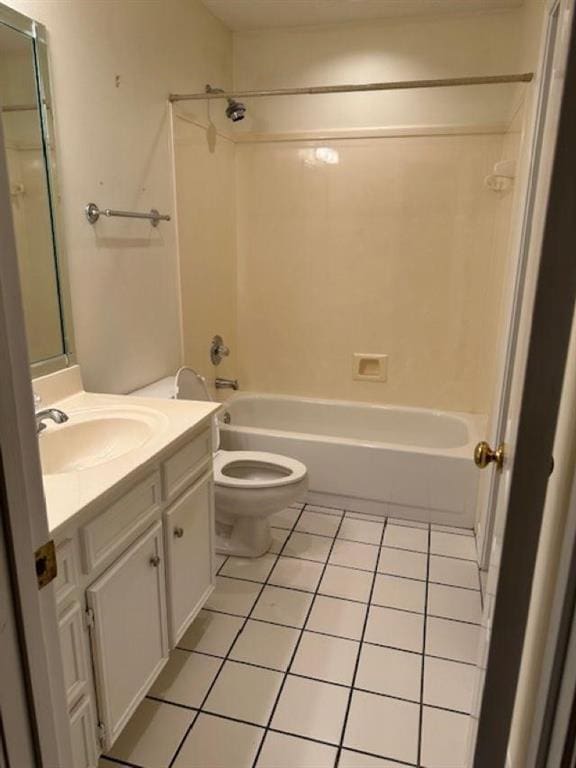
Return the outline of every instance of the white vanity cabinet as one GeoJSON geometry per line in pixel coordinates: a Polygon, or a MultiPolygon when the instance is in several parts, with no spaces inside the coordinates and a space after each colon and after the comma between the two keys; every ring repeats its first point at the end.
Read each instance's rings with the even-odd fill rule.
{"type": "Polygon", "coordinates": [[[175,646],[203,605],[213,588],[213,562],[212,558],[214,522],[213,503],[213,483],[211,473],[206,473],[194,485],[169,507],[165,514],[165,524],[169,610],[169,622],[171,646],[175,646]]]}
{"type": "Polygon", "coordinates": [[[97,768],[99,755],[109,749],[151,686],[175,646],[209,596],[214,586],[214,515],[211,436],[206,426],[171,450],[167,449],[137,480],[119,484],[119,491],[67,526],[61,536],[55,535],[59,574],[56,583],[56,599],[75,768],[97,768]]]}
{"type": "Polygon", "coordinates": [[[169,653],[166,620],[166,585],[163,564],[163,540],[161,523],[157,522],[141,537],[95,582],[86,590],[92,637],[92,648],[100,718],[107,746],[113,743],[167,660],[169,653]]]}

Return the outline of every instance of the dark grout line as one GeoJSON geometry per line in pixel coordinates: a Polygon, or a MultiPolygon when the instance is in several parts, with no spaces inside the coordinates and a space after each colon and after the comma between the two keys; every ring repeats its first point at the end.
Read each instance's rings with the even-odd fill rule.
{"type": "MultiPolygon", "coordinates": [[[[332,747],[337,749],[336,762],[338,766],[344,745],[344,739],[354,691],[419,704],[418,767],[421,762],[422,723],[424,707],[466,716],[468,712],[424,703],[424,667],[426,658],[434,658],[473,667],[475,663],[430,654],[426,654],[426,625],[428,618],[475,626],[480,626],[475,623],[427,613],[429,584],[435,584],[465,591],[476,592],[480,590],[430,580],[430,564],[432,556],[477,564],[474,560],[430,552],[432,528],[427,525],[428,541],[428,553],[397,547],[387,547],[399,551],[414,552],[426,556],[427,574],[425,581],[396,574],[379,573],[378,560],[374,569],[370,570],[328,562],[337,541],[350,542],[382,550],[385,532],[389,523],[388,518],[383,518],[380,544],[343,538],[338,535],[345,519],[361,519],[362,513],[351,513],[360,517],[349,518],[346,510],[337,510],[341,515],[306,509],[310,505],[305,504],[300,508],[291,528],[279,529],[286,532],[286,539],[274,555],[274,562],[264,582],[220,573],[231,556],[226,557],[215,572],[220,577],[259,585],[258,593],[247,616],[243,616],[225,611],[203,608],[204,611],[240,618],[242,623],[225,655],[221,656],[207,652],[191,650],[178,646],[179,650],[218,659],[221,664],[199,707],[195,708],[148,695],[149,699],[188,710],[194,715],[169,764],[169,768],[173,766],[201,713],[255,727],[264,731],[253,763],[254,768],[259,758],[268,732],[283,734],[332,747]],[[395,647],[366,641],[365,637],[371,605],[422,616],[424,621],[422,651],[412,651],[401,647],[395,650],[420,656],[422,661],[420,702],[370,690],[354,687],[359,668],[361,653],[364,644],[387,648],[395,647]],[[279,729],[271,725],[285,686],[289,676],[349,689],[349,693],[345,716],[338,744],[279,729]],[[251,722],[209,711],[204,708],[219,677],[228,661],[282,674],[283,678],[266,725],[251,722]],[[355,642],[359,645],[351,685],[290,672],[305,632],[355,642]],[[297,630],[299,635],[286,669],[282,670],[230,657],[249,620],[297,630]],[[318,597],[324,597],[364,606],[365,612],[360,639],[306,629],[313,607],[318,597]],[[313,596],[302,626],[298,627],[253,617],[253,612],[267,585],[313,596]],[[425,584],[425,612],[412,611],[392,606],[379,606],[371,602],[378,574],[425,584]],[[321,593],[320,586],[328,566],[372,574],[370,594],[367,602],[321,593]],[[315,591],[269,583],[269,579],[281,557],[314,562],[323,567],[315,591]],[[293,533],[328,539],[331,543],[326,560],[317,560],[285,554],[284,551],[293,533]],[[337,532],[329,536],[296,529],[305,510],[338,518],[337,532]]],[[[392,758],[358,749],[350,749],[355,753],[385,760],[392,758]]],[[[134,764],[103,755],[106,760],[130,768],[140,768],[134,764]]],[[[414,768],[418,768],[413,764],[393,758],[396,763],[414,768]]],[[[416,526],[404,525],[414,530],[425,530],[416,526]]],[[[403,525],[396,520],[389,525],[403,525]]]]}
{"type": "MultiPolygon", "coordinates": [[[[407,648],[364,640],[363,644],[389,649],[420,656],[422,651],[416,651],[407,648]]],[[[348,640],[354,642],[361,642],[358,637],[339,635],[306,627],[304,631],[330,638],[348,640]]],[[[426,653],[427,657],[439,660],[475,667],[476,663],[439,655],[435,654],[426,653]]],[[[297,630],[302,628],[295,626],[258,618],[251,616],[249,621],[290,629],[297,630]]],[[[187,652],[210,656],[220,659],[224,659],[226,655],[219,655],[178,646],[179,649],[187,652]]],[[[216,613],[234,618],[244,619],[244,617],[221,611],[215,611],[211,609],[202,609],[208,612],[216,613]]],[[[345,602],[353,602],[340,598],[333,598],[342,600],[345,602]]],[[[318,597],[326,597],[325,595],[319,594],[318,597]]],[[[442,619],[446,621],[453,621],[450,619],[442,619]]],[[[361,604],[368,608],[368,605],[361,604]]]]}
{"type": "MultiPolygon", "coordinates": [[[[362,568],[355,566],[346,565],[341,563],[331,562],[328,560],[316,560],[312,558],[301,557],[293,555],[284,555],[284,558],[288,559],[299,560],[303,560],[307,562],[313,562],[335,566],[345,568],[349,570],[358,571],[366,573],[372,573],[373,569],[366,568],[362,568]]],[[[356,543],[363,544],[360,542],[354,542],[346,541],[346,543],[356,543]]],[[[344,541],[341,539],[335,539],[335,543],[338,541],[344,541]]],[[[372,546],[371,544],[366,546],[372,546]]]]}
{"type": "MultiPolygon", "coordinates": [[[[323,564],[322,570],[313,598],[308,608],[305,619],[301,628],[300,633],[294,648],[282,681],[268,719],[265,732],[257,751],[252,764],[252,768],[256,768],[263,746],[266,735],[270,729],[274,717],[294,661],[298,652],[302,638],[303,638],[306,625],[312,612],[314,604],[319,593],[319,589],[328,566],[327,562],[323,564]]],[[[331,554],[340,528],[344,519],[344,514],[340,518],[337,529],[328,554],[328,560],[331,554]]]]}
{"type": "MultiPolygon", "coordinates": [[[[278,668],[230,657],[225,660],[228,662],[281,674],[285,673],[286,669],[278,668]]],[[[348,684],[307,675],[301,673],[291,672],[291,676],[318,682],[327,683],[338,687],[349,688],[348,684]]],[[[199,655],[223,661],[224,657],[205,652],[197,651],[191,651],[187,649],[178,647],[181,650],[187,653],[199,655]]],[[[334,637],[334,639],[348,640],[357,643],[360,641],[354,641],[347,638],[339,638],[334,637]]],[[[169,703],[175,703],[168,700],[165,700],[169,703]]]]}
{"type": "MultiPolygon", "coordinates": [[[[337,744],[332,742],[273,727],[265,729],[265,726],[227,715],[206,710],[198,711],[198,715],[203,714],[220,719],[237,723],[261,730],[266,730],[266,733],[270,732],[292,737],[316,744],[337,749],[337,744]]],[[[366,756],[387,760],[391,759],[381,755],[356,749],[348,750],[366,756]]],[[[414,764],[396,760],[400,765],[410,768],[415,768],[414,764]]],[[[171,705],[192,711],[193,709],[184,705],[172,704],[171,705]]],[[[126,763],[121,763],[130,766],[130,768],[140,768],[142,767],[126,763]]],[[[152,697],[147,697],[162,703],[169,703],[152,697]]]]}
{"type": "Polygon", "coordinates": [[[475,538],[474,528],[461,528],[451,525],[445,525],[442,523],[423,523],[419,521],[395,517],[387,513],[380,515],[376,515],[372,513],[365,513],[338,507],[334,508],[323,505],[317,505],[307,502],[306,506],[315,508],[308,511],[329,516],[338,516],[334,513],[338,513],[348,519],[356,519],[363,522],[368,522],[376,524],[383,524],[386,520],[388,525],[409,528],[417,530],[426,530],[430,529],[430,533],[443,533],[456,536],[465,536],[469,538],[475,538]],[[449,527],[452,530],[442,530],[449,527]],[[333,510],[324,512],[323,510],[333,510]]]}
{"type": "MultiPolygon", "coordinates": [[[[341,757],[350,712],[354,690],[359,668],[363,643],[367,628],[372,600],[377,578],[377,562],[373,572],[368,604],[368,608],[365,614],[360,638],[360,642],[356,657],[352,680],[340,736],[336,761],[336,767],[339,765],[341,757]]],[[[387,528],[386,521],[381,532],[380,545],[381,547],[387,528]]]]}
{"type": "MultiPolygon", "coordinates": [[[[416,651],[406,648],[364,640],[365,644],[376,646],[418,655],[421,655],[422,651],[416,651]]],[[[250,616],[250,621],[291,629],[299,630],[303,627],[296,626],[250,616]]],[[[349,640],[359,642],[359,638],[341,635],[336,635],[332,633],[306,628],[307,632],[337,639],[349,640]]],[[[440,660],[463,664],[467,666],[476,666],[476,662],[467,662],[462,660],[435,654],[426,653],[426,656],[440,660]]],[[[318,597],[326,597],[363,606],[367,609],[371,608],[368,604],[360,603],[343,598],[335,597],[318,593],[318,597]]],[[[205,611],[242,619],[247,617],[223,611],[205,608],[205,611]]],[[[428,617],[458,624],[466,623],[442,617],[430,616],[428,617]]],[[[185,648],[181,649],[190,652],[203,653],[205,652],[191,651],[185,648]]],[[[226,657],[213,654],[217,658],[224,658],[226,657]]],[[[389,610],[398,610],[400,609],[389,608],[389,610]]],[[[376,607],[386,607],[384,606],[373,606],[376,607]]]]}
{"type": "Polygon", "coordinates": [[[324,505],[315,504],[307,501],[305,506],[311,508],[306,511],[313,513],[326,514],[324,515],[335,517],[344,517],[347,512],[348,511],[340,507],[332,507],[324,505]],[[322,510],[331,510],[325,512],[322,510]]]}
{"type": "MultiPolygon", "coordinates": [[[[380,575],[417,582],[424,584],[427,580],[415,577],[407,576],[400,574],[377,570],[378,575],[380,575]]],[[[429,578],[429,583],[440,586],[453,587],[453,588],[473,592],[479,592],[480,590],[474,587],[467,587],[446,582],[438,581],[429,578]]]]}
{"type": "Polygon", "coordinates": [[[426,656],[425,656],[427,633],[429,590],[430,558],[431,530],[429,525],[428,532],[428,550],[426,568],[425,603],[424,610],[423,633],[422,644],[421,667],[419,714],[418,737],[417,754],[417,765],[422,766],[422,739],[423,725],[424,705],[425,667],[426,656]]]}
{"type": "Polygon", "coordinates": [[[439,619],[447,621],[451,621],[457,624],[475,627],[482,627],[481,620],[476,622],[459,619],[428,613],[427,616],[429,618],[439,619]]]}
{"type": "MultiPolygon", "coordinates": [[[[335,534],[325,534],[293,528],[294,529],[279,529],[282,530],[288,530],[292,533],[296,533],[325,538],[337,538],[341,541],[345,541],[352,543],[366,544],[372,546],[391,549],[419,554],[425,556],[428,554],[431,556],[472,563],[478,567],[477,558],[470,558],[429,551],[429,553],[424,551],[405,547],[400,547],[387,544],[382,541],[379,545],[372,542],[366,542],[340,537],[335,534]]],[[[425,529],[412,526],[397,526],[416,530],[424,531],[425,529]]],[[[448,533],[447,535],[452,535],[457,536],[461,534],[448,533]]],[[[473,538],[473,535],[465,535],[466,538],[473,538]]],[[[440,531],[433,531],[439,534],[440,531]]],[[[396,525],[391,523],[390,525],[396,525]]]]}
{"type": "MultiPolygon", "coordinates": [[[[373,569],[361,568],[340,563],[335,563],[328,560],[321,560],[310,557],[306,557],[289,554],[283,554],[281,558],[293,560],[301,560],[322,565],[325,564],[354,571],[365,573],[373,573],[373,569]]],[[[471,592],[481,592],[481,588],[472,587],[468,587],[461,585],[429,579],[430,584],[438,585],[471,592]]],[[[399,579],[403,579],[424,584],[426,580],[410,576],[378,570],[378,563],[377,565],[377,575],[386,576],[399,579]]],[[[247,581],[253,583],[263,583],[262,579],[251,578],[244,576],[226,574],[221,572],[226,563],[223,563],[217,574],[223,578],[236,579],[240,581],[247,581]]],[[[298,591],[311,592],[310,590],[306,590],[275,584],[271,582],[270,585],[275,586],[281,586],[287,589],[293,589],[298,591]]],[[[273,565],[270,570],[270,574],[276,565],[277,561],[273,565]]],[[[349,543],[364,543],[362,542],[353,542],[346,540],[349,543]]],[[[276,555],[280,553],[268,553],[276,555]]],[[[425,553],[419,553],[425,557],[425,553]]],[[[342,541],[342,539],[337,539],[337,541],[342,541]]],[[[446,558],[449,559],[457,559],[455,558],[446,558]]]]}
{"type": "MultiPolygon", "coordinates": [[[[267,585],[267,579],[261,586],[257,596],[253,603],[251,608],[244,620],[219,668],[206,693],[202,700],[199,710],[203,708],[207,701],[229,658],[229,656],[235,645],[239,637],[242,633],[252,613],[267,585]]],[[[172,768],[185,742],[192,731],[199,715],[197,714],[190,725],[180,742],[167,768],[172,768]]],[[[295,526],[305,510],[306,505],[304,505],[296,517],[294,525],[295,526]]],[[[286,543],[285,541],[275,559],[274,567],[281,555],[286,543]]]]}
{"type": "MultiPolygon", "coordinates": [[[[265,586],[278,588],[303,594],[316,596],[316,594],[326,597],[331,597],[338,600],[342,600],[362,605],[369,605],[364,601],[321,592],[319,592],[319,586],[314,590],[306,590],[298,588],[275,583],[268,581],[268,579],[264,582],[258,582],[243,578],[222,575],[219,577],[231,580],[245,582],[253,584],[265,584],[265,586]]],[[[323,566],[323,570],[319,580],[321,581],[327,566],[330,566],[338,568],[343,567],[328,563],[316,563],[323,566]]],[[[220,613],[228,613],[228,612],[212,609],[205,609],[220,613]]],[[[240,618],[245,618],[241,615],[237,614],[228,614],[235,615],[240,618]]],[[[365,571],[360,571],[363,573],[369,573],[365,571]]],[[[299,558],[290,558],[294,560],[299,558]]],[[[312,563],[317,561],[308,561],[312,563]]]]}
{"type": "MultiPolygon", "coordinates": [[[[475,559],[456,556],[443,553],[436,552],[430,551],[428,554],[432,557],[441,557],[450,560],[455,560],[460,562],[464,562],[474,564],[477,568],[477,563],[475,559]]],[[[403,551],[410,552],[422,555],[426,555],[427,553],[420,550],[409,549],[405,547],[395,547],[388,544],[383,545],[386,548],[393,549],[399,551],[403,551]]]]}
{"type": "MultiPolygon", "coordinates": [[[[458,624],[462,624],[474,626],[481,626],[481,622],[475,622],[443,616],[422,611],[417,611],[379,603],[371,602],[370,606],[391,610],[418,616],[426,616],[429,618],[443,619],[448,621],[452,621],[458,624]]],[[[425,610],[427,607],[427,600],[428,582],[426,585],[426,591],[425,610]]]]}
{"type": "Polygon", "coordinates": [[[469,716],[471,713],[465,711],[427,703],[426,702],[395,695],[388,693],[360,687],[354,687],[352,691],[356,691],[369,694],[374,696],[417,705],[452,713],[469,716]]]}

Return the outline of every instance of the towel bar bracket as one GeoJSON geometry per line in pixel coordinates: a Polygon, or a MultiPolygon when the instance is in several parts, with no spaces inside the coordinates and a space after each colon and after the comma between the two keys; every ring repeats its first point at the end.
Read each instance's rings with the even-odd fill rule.
{"type": "Polygon", "coordinates": [[[160,214],[158,210],[152,209],[148,212],[137,212],[116,210],[108,208],[101,210],[96,203],[89,203],[85,208],[85,214],[87,219],[90,224],[95,224],[99,219],[101,215],[108,217],[118,217],[144,219],[150,220],[153,227],[157,227],[160,221],[171,221],[170,215],[164,214],[160,214]]]}

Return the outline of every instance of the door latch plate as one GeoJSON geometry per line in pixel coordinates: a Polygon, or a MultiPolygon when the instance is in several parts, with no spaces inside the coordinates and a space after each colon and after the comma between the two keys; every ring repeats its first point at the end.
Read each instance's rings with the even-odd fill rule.
{"type": "Polygon", "coordinates": [[[55,544],[53,540],[50,540],[35,551],[35,564],[38,586],[41,589],[53,581],[57,575],[57,564],[55,544]]]}

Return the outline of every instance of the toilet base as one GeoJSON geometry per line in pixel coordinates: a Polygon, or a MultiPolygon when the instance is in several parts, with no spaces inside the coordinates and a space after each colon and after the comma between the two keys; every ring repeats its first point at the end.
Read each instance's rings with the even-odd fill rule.
{"type": "Polygon", "coordinates": [[[256,518],[217,514],[216,521],[216,534],[215,549],[218,554],[232,556],[256,558],[261,556],[269,550],[272,544],[272,537],[268,518],[256,518]]]}

